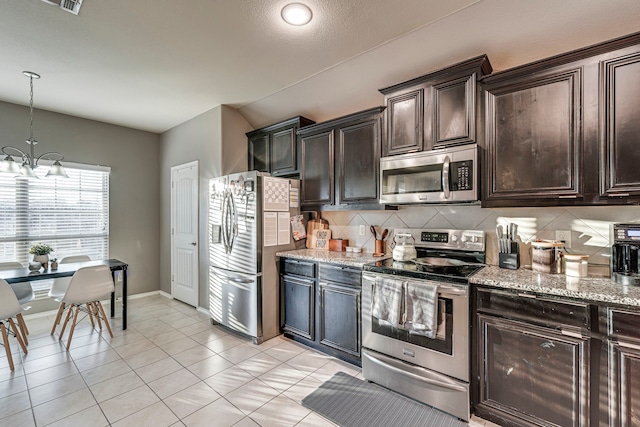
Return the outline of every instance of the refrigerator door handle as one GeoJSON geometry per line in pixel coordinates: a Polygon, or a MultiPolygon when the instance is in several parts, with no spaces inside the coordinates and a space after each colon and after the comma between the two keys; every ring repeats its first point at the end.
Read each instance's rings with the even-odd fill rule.
{"type": "Polygon", "coordinates": [[[229,236],[230,234],[229,241],[229,254],[232,251],[235,238],[238,234],[238,212],[236,207],[234,198],[232,192],[229,192],[229,201],[231,212],[231,216],[232,222],[230,225],[229,236]]]}

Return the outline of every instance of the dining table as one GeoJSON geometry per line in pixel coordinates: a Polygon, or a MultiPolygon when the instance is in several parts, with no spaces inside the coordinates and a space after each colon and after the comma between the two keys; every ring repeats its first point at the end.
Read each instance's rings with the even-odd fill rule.
{"type": "MultiPolygon", "coordinates": [[[[110,268],[115,285],[116,282],[115,271],[122,271],[121,275],[122,291],[122,329],[127,330],[127,272],[128,264],[116,259],[88,261],[71,263],[59,264],[57,269],[43,269],[32,271],[28,268],[0,270],[0,277],[10,284],[67,277],[71,277],[79,269],[83,267],[105,265],[110,268]]],[[[111,295],[110,314],[112,318],[115,317],[115,288],[111,295]]]]}

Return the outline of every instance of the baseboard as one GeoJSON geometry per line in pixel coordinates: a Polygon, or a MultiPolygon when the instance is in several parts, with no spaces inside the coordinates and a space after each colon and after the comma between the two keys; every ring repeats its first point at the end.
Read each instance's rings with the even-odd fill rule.
{"type": "Polygon", "coordinates": [[[158,294],[166,298],[170,299],[174,299],[172,295],[172,294],[166,292],[164,291],[160,290],[155,292],[159,293],[158,294]]]}
{"type": "Polygon", "coordinates": [[[198,306],[196,309],[197,311],[201,313],[210,316],[209,309],[208,309],[204,307],[198,306]]]}

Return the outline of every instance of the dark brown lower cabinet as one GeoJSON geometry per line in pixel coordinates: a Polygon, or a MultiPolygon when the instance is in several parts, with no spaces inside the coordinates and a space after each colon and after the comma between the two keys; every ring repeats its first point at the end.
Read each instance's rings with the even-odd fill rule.
{"type": "Polygon", "coordinates": [[[328,346],[359,358],[361,346],[360,314],[361,304],[361,272],[353,269],[345,270],[341,267],[327,266],[321,266],[318,290],[318,320],[319,340],[322,345],[328,346]],[[344,276],[340,282],[329,281],[325,278],[327,269],[336,271],[337,280],[341,279],[340,275],[344,276]],[[350,280],[354,275],[358,274],[356,280],[350,280]]]}
{"type": "Polygon", "coordinates": [[[542,328],[511,320],[479,315],[479,323],[482,336],[482,366],[480,370],[480,401],[478,407],[478,414],[491,414],[490,419],[499,419],[500,425],[581,426],[588,425],[589,410],[588,349],[588,339],[566,336],[552,329],[542,328]]]}
{"type": "Polygon", "coordinates": [[[325,353],[354,364],[360,366],[361,336],[361,269],[345,266],[284,258],[281,262],[281,296],[282,304],[281,323],[285,336],[325,353]]]}
{"type": "Polygon", "coordinates": [[[591,426],[591,350],[592,340],[590,336],[591,312],[590,305],[568,301],[480,288],[476,290],[476,312],[475,327],[477,332],[475,353],[477,382],[474,412],[479,416],[503,426],[591,426]]]}
{"type": "Polygon", "coordinates": [[[600,425],[620,427],[633,426],[640,426],[640,313],[618,308],[609,308],[601,311],[601,324],[605,324],[607,329],[607,339],[603,346],[603,355],[601,359],[600,416],[600,425]]]}

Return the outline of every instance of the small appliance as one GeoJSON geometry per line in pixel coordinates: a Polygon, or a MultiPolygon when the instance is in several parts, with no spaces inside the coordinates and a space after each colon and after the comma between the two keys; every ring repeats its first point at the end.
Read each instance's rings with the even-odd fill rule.
{"type": "Polygon", "coordinates": [[[613,226],[611,266],[612,280],[619,284],[625,285],[640,286],[640,274],[638,262],[638,258],[640,247],[640,224],[614,224],[613,226]]]}
{"type": "Polygon", "coordinates": [[[479,200],[478,148],[476,144],[467,145],[386,157],[381,159],[380,172],[381,203],[390,204],[457,203],[475,202],[479,200]]]}

